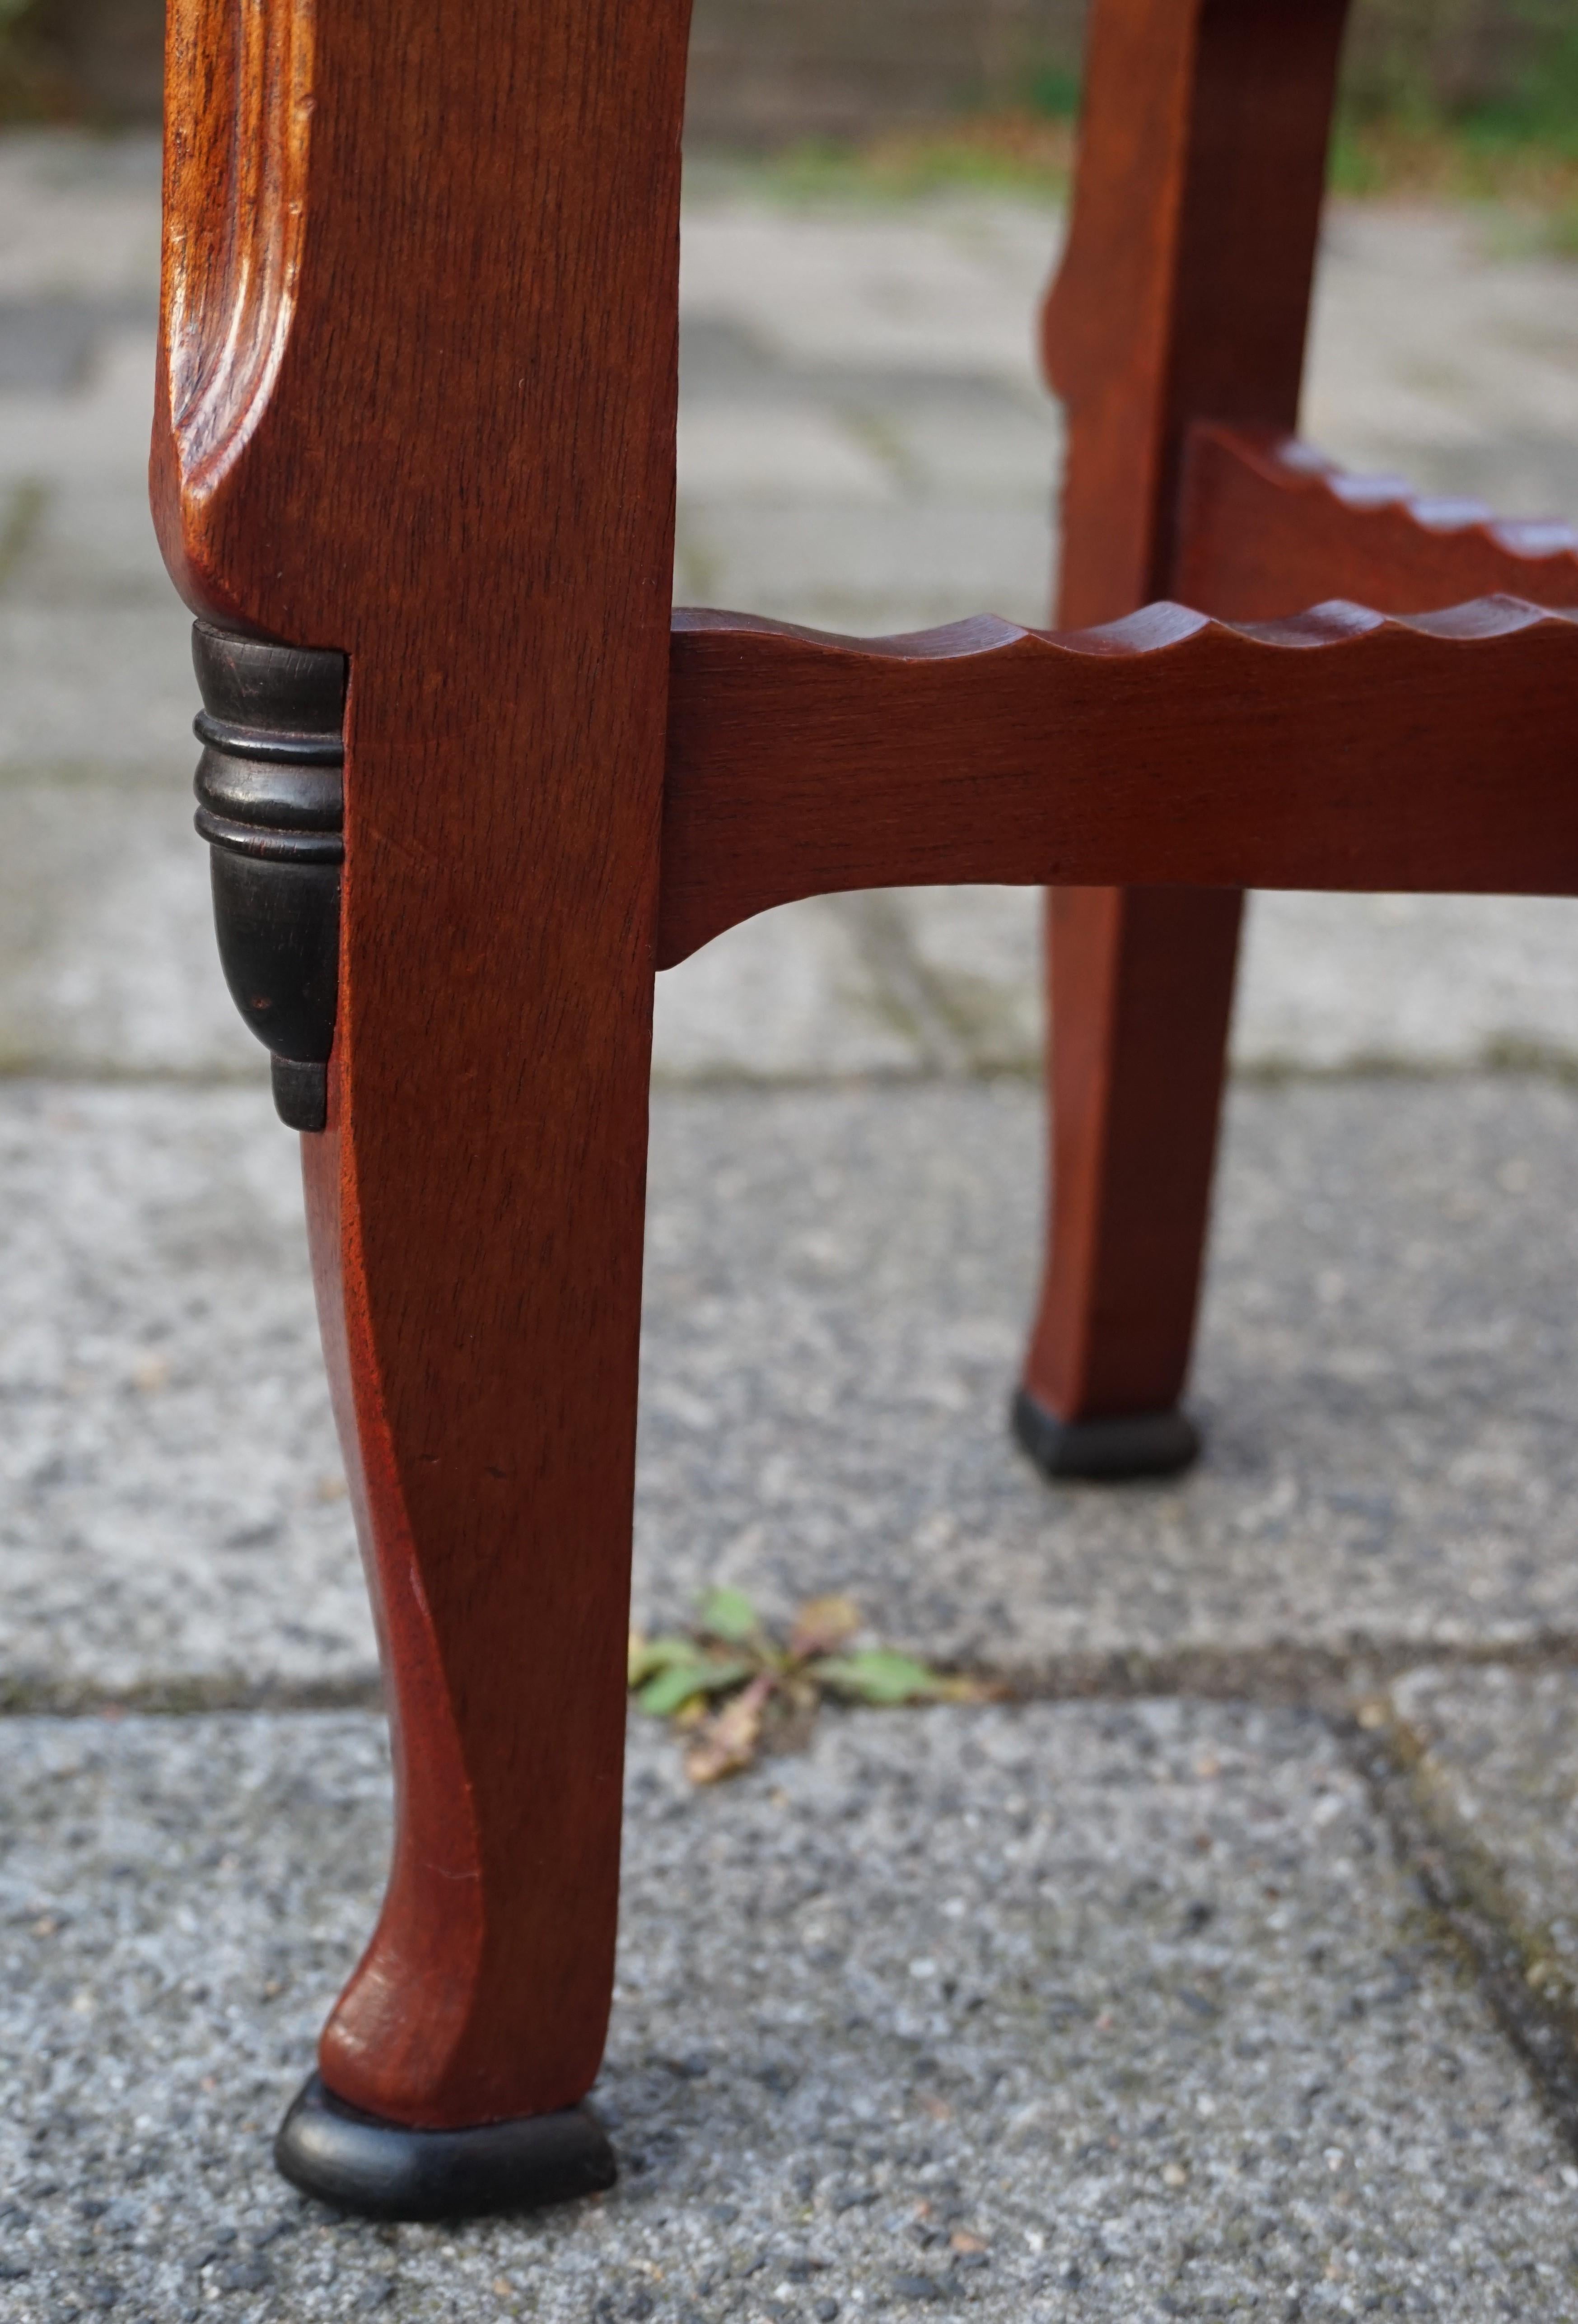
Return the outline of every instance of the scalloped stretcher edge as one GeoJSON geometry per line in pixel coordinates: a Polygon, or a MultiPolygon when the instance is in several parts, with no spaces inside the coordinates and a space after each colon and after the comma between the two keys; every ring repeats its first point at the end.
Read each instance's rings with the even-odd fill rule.
{"type": "Polygon", "coordinates": [[[1408,618],[1337,600],[1280,622],[1231,624],[1166,602],[1085,632],[1034,632],[989,615],[905,637],[851,639],[713,611],[677,611],[673,628],[658,964],[670,965],[743,918],[802,896],[866,887],[949,883],[1275,887],[1578,894],[1578,613],[1498,595],[1408,618]]]}
{"type": "Polygon", "coordinates": [[[1181,498],[1178,562],[1174,585],[1181,596],[1230,620],[1278,614],[1331,596],[1352,598],[1379,610],[1404,613],[1504,592],[1546,605],[1578,603],[1578,532],[1562,520],[1501,520],[1478,500],[1419,494],[1400,476],[1347,473],[1310,445],[1282,431],[1197,423],[1189,432],[1181,498]]]}

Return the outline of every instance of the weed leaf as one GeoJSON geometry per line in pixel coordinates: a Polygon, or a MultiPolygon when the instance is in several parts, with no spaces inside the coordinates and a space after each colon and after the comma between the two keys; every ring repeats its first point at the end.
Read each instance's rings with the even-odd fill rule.
{"type": "Polygon", "coordinates": [[[639,1688],[656,1673],[675,1665],[697,1660],[697,1649],[694,1638],[672,1636],[647,1639],[640,1632],[632,1631],[630,1637],[628,1669],[628,1684],[633,1689],[639,1688]]]}
{"type": "Polygon", "coordinates": [[[829,1594],[803,1603],[798,1610],[788,1650],[795,1660],[831,1655],[849,1641],[862,1627],[859,1609],[848,1596],[829,1594]]]}
{"type": "Polygon", "coordinates": [[[702,1634],[734,1645],[743,1645],[759,1637],[761,1627],[758,1614],[751,1600],[740,1591],[727,1586],[715,1585],[703,1593],[698,1610],[697,1628],[702,1634]]]}
{"type": "Polygon", "coordinates": [[[764,1711],[775,1683],[771,1673],[759,1673],[743,1691],[701,1724],[687,1750],[684,1763],[688,1778],[697,1785],[711,1784],[744,1769],[753,1762],[761,1738],[764,1711]]]}
{"type": "Polygon", "coordinates": [[[828,1692],[875,1706],[889,1707],[939,1695],[946,1683],[923,1663],[893,1650],[875,1647],[843,1656],[826,1656],[808,1665],[808,1674],[828,1692]]]}
{"type": "Polygon", "coordinates": [[[687,1661],[671,1663],[641,1685],[637,1697],[641,1709],[655,1716],[670,1716],[696,1698],[724,1692],[752,1676],[752,1665],[737,1659],[697,1656],[687,1661]]]}

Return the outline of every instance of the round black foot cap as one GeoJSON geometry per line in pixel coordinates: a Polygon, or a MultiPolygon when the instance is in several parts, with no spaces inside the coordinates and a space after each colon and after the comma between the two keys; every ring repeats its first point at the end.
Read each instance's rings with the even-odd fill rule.
{"type": "Polygon", "coordinates": [[[459,2218],[539,2207],[604,2190],[614,2183],[617,2169],[605,2133],[587,2107],[454,2130],[415,2129],[365,2114],[334,2097],[314,2073],[292,2102],[275,2140],[274,2157],[281,2174],[300,2190],[342,2210],[379,2218],[417,2220],[459,2218]]]}
{"type": "Polygon", "coordinates": [[[1113,1481],[1174,1474],[1189,1466],[1198,1455],[1202,1442],[1195,1425],[1178,1409],[1066,1423],[1048,1412],[1021,1388],[1016,1393],[1011,1412],[1011,1427],[1017,1441],[1046,1479],[1113,1481]]]}

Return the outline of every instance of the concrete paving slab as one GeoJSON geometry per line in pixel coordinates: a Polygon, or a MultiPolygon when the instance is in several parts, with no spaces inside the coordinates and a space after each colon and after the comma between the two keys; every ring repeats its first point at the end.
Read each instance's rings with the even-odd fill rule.
{"type": "Polygon", "coordinates": [[[240,1020],[217,966],[206,853],[193,833],[190,783],[133,766],[123,781],[0,782],[0,1072],[111,1077],[152,1074],[267,1083],[268,1057],[240,1020]]]}
{"type": "Polygon", "coordinates": [[[171,604],[119,604],[80,609],[69,619],[50,602],[0,601],[0,779],[44,776],[65,779],[133,778],[189,790],[197,754],[190,730],[196,688],[191,669],[189,617],[176,608],[171,604]]]}
{"type": "MultiPolygon", "coordinates": [[[[219,992],[185,812],[193,701],[184,615],[163,579],[142,502],[153,370],[148,310],[157,255],[157,157],[152,143],[32,135],[0,140],[0,323],[67,318],[71,389],[0,390],[0,768],[5,934],[0,964],[0,1055],[10,1066],[59,1073],[247,1072],[253,1062],[219,992]],[[85,785],[136,783],[136,800],[90,799],[85,785]]],[[[1043,203],[956,195],[909,208],[774,202],[734,172],[695,175],[687,220],[679,595],[852,631],[915,627],[987,606],[1030,622],[1044,618],[1058,418],[1035,380],[1029,319],[1061,227],[1043,203]]],[[[1314,345],[1311,418],[1336,451],[1392,466],[1421,453],[1423,480],[1453,491],[1487,481],[1472,463],[1500,462],[1508,506],[1578,506],[1572,473],[1578,269],[1510,251],[1481,221],[1343,207],[1330,220],[1314,345]]],[[[805,906],[730,936],[663,985],[656,1059],[664,1079],[1034,1070],[1041,1038],[1036,902],[1028,893],[948,894],[805,906]]],[[[1256,903],[1234,1055],[1250,1067],[1324,1071],[1388,1061],[1437,1070],[1518,1055],[1573,1061],[1578,927],[1570,906],[1486,900],[1269,898],[1256,903]]]]}
{"type": "Polygon", "coordinates": [[[170,2324],[198,2317],[615,2319],[784,2324],[955,2309],[1018,2324],[1220,2315],[1573,2318],[1577,2174],[1472,1987],[1432,1944],[1413,1888],[1328,1731],[1310,1715],[1158,1702],[828,1718],[807,1756],[777,1760],[722,1793],[688,1793],[665,1734],[632,1738],[619,1988],[599,2092],[623,2166],[618,2189],[585,2207],[467,2228],[366,2227],[304,2203],[271,2175],[266,2144],[327,2002],[370,1924],[387,1848],[387,1776],[376,1720],[355,1715],[5,1722],[0,1729],[5,1969],[0,2006],[11,2099],[0,2126],[6,2313],[23,2324],[97,2310],[170,2324]]]}
{"type": "Polygon", "coordinates": [[[0,1084],[0,1281],[5,1287],[0,1341],[0,1556],[6,1692],[51,1670],[78,1688],[97,1672],[114,1688],[159,1668],[188,1694],[218,1674],[229,1691],[371,1676],[374,1652],[315,1340],[294,1139],[272,1133],[267,1091],[42,1085],[0,1084]]]}
{"type": "MultiPolygon", "coordinates": [[[[87,611],[95,619],[105,606],[157,606],[172,637],[184,632],[189,619],[174,597],[153,533],[144,478],[100,479],[86,484],[69,479],[45,486],[35,515],[26,517],[23,544],[13,556],[7,594],[14,604],[59,607],[60,615],[87,611]]],[[[189,685],[189,654],[185,669],[189,685]]]]}
{"type": "Polygon", "coordinates": [[[811,626],[861,634],[902,633],[987,610],[1030,626],[1044,621],[1052,537],[1049,491],[1020,507],[949,498],[903,501],[882,509],[830,498],[797,505],[773,502],[688,501],[680,512],[676,586],[682,602],[705,603],[811,626]]]}
{"type": "MultiPolygon", "coordinates": [[[[1195,1399],[1209,1433],[1204,1467],[1179,1483],[1121,1489],[1043,1486],[1010,1446],[1003,1422],[1038,1268],[1041,1127],[1035,1093],[1010,1082],[660,1094],[654,1114],[637,1540],[637,1604],[646,1620],[681,1618],[706,1582],[735,1582],[777,1614],[818,1591],[851,1589],[883,1637],[1062,1690],[1161,1677],[1204,1686],[1309,1686],[1355,1664],[1394,1667],[1436,1653],[1546,1646],[1578,1637],[1578,1465],[1570,1418],[1578,1389],[1578,1226],[1571,1193],[1578,1093],[1509,1075],[1472,1081],[1245,1086],[1234,1095],[1195,1399]]],[[[115,1692],[167,1700],[370,1686],[373,1655],[317,1352],[291,1140],[259,1091],[11,1084],[0,1091],[0,1281],[5,1281],[1,1670],[12,1702],[50,1704],[115,1692]]]]}
{"type": "Polygon", "coordinates": [[[1570,1191],[1575,1102],[1564,1088],[1508,1078],[1472,1084],[1355,1084],[1240,1091],[1233,1101],[1195,1397],[1210,1435],[1205,1467],[1182,1485],[1048,1490],[1003,1449],[1002,1414],[1035,1283],[1040,1174],[1038,1107],[1015,1085],[697,1100],[660,1116],[655,1138],[640,1545],[642,1603],[668,1617],[715,1575],[758,1591],[777,1609],[820,1589],[853,1587],[889,1635],[1071,1682],[1137,1655],[1219,1670],[1236,1656],[1397,1655],[1416,1636],[1458,1644],[1573,1634],[1568,1568],[1578,1510],[1571,1456],[1570,1191]]]}
{"type": "Polygon", "coordinates": [[[146,324],[146,298],[118,301],[46,295],[42,297],[0,300],[0,391],[58,394],[81,387],[91,370],[96,351],[109,318],[146,324]]]}
{"type": "MultiPolygon", "coordinates": [[[[1255,1074],[1377,1070],[1451,1072],[1538,1060],[1564,1073],[1578,1063],[1578,904],[1571,899],[1330,895],[1269,892],[1250,899],[1232,1041],[1234,1066],[1255,1074]]],[[[1038,1072],[1044,1050],[1039,894],[1014,888],[896,890],[886,905],[897,932],[893,951],[955,1031],[969,1070],[1038,1072]]],[[[675,986],[697,971],[685,964],[669,981],[675,986]]],[[[713,948],[719,953],[740,939],[732,933],[713,948]]]]}
{"type": "Polygon", "coordinates": [[[1337,204],[1327,219],[1314,314],[1304,430],[1335,456],[1355,466],[1403,470],[1426,490],[1481,495],[1504,515],[1573,515],[1578,499],[1578,267],[1518,249],[1509,225],[1464,213],[1337,204]]]}
{"type": "Polygon", "coordinates": [[[1238,1066],[1263,1071],[1411,1070],[1450,1071],[1537,1057],[1565,1074],[1578,1062],[1578,903],[1571,899],[1260,894],[1251,899],[1232,1048],[1238,1066]]]}
{"type": "Polygon", "coordinates": [[[119,307],[107,306],[85,382],[69,395],[14,390],[0,394],[0,484],[35,481],[114,481],[124,485],[145,475],[153,396],[153,332],[148,325],[128,326],[119,318],[119,307]]]}
{"type": "Polygon", "coordinates": [[[690,408],[680,415],[678,443],[679,486],[690,498],[743,496],[756,502],[797,501],[809,494],[840,503],[881,503],[893,497],[897,482],[891,465],[832,415],[786,399],[775,408],[714,401],[701,412],[690,408]]]}
{"type": "Polygon", "coordinates": [[[1471,1907],[1490,1917],[1516,1951],[1521,1975],[1546,2011],[1564,2020],[1570,2047],[1578,2020],[1578,1671],[1496,1663],[1478,1667],[1426,1666],[1403,1674],[1387,1691],[1380,1704],[1412,1784],[1419,1807],[1443,1854],[1442,1879],[1471,1907]]]}
{"type": "Polygon", "coordinates": [[[687,206],[681,257],[681,311],[687,317],[736,323],[789,363],[922,370],[943,375],[984,375],[1034,392],[1037,383],[1034,345],[1036,307],[1062,233],[1057,211],[1043,203],[949,196],[903,208],[879,204],[842,211],[826,205],[789,206],[734,192],[687,206]]]}
{"type": "Polygon", "coordinates": [[[145,299],[150,281],[157,282],[159,258],[160,145],[156,135],[100,136],[86,131],[8,129],[0,140],[0,299],[74,298],[87,300],[145,299]]]}
{"type": "Polygon", "coordinates": [[[901,970],[871,937],[869,898],[814,899],[761,915],[658,980],[653,1037],[653,1077],[661,1084],[724,1081],[805,1081],[855,1075],[916,1076],[933,1068],[935,1046],[927,1001],[908,992],[901,970]]]}

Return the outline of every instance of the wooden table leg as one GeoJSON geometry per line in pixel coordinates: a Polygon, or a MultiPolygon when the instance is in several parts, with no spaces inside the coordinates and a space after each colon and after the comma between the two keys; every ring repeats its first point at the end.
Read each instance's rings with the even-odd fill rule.
{"type": "MultiPolygon", "coordinates": [[[[1058,622],[1067,628],[1106,622],[1171,593],[1184,432],[1196,416],[1292,427],[1297,409],[1343,0],[1093,0],[1079,166],[1068,251],[1044,318],[1047,374],[1067,405],[1069,440],[1058,622]]],[[[1242,899],[1227,893],[1088,890],[1050,899],[1047,932],[1052,1174],[1046,1276],[1012,1423],[1020,1443],[1045,1475],[1111,1479],[1177,1471],[1194,1458],[1200,1440],[1177,1403],[1187,1368],[1202,1268],[1242,899]]]]}
{"type": "Polygon", "coordinates": [[[1198,1448],[1195,1425],[1178,1409],[1198,1300],[1242,898],[1235,890],[1071,889],[1050,891],[1047,917],[1048,976],[1056,1035],[1049,1066],[1053,1139],[1049,1275],[1013,1416],[1020,1441],[1047,1475],[1097,1478],[1165,1473],[1187,1464],[1198,1448]]]}
{"type": "Polygon", "coordinates": [[[163,374],[153,457],[154,509],[167,560],[194,612],[254,653],[204,790],[217,847],[290,855],[291,817],[318,812],[291,773],[305,752],[327,799],[330,752],[272,698],[271,671],[347,670],[337,984],[326,1026],[301,1001],[318,939],[275,945],[276,995],[251,986],[245,943],[229,964],[255,1029],[280,1038],[276,1086],[303,1139],[323,1337],[381,1635],[396,1757],[395,1855],[383,1917],[323,2035],[319,2073],[285,2122],[277,2157],[297,2183],[347,2209],[421,2217],[547,2200],[607,2181],[607,2142],[580,2105],[597,2070],[610,1999],[615,1932],[648,1077],[671,575],[677,368],[678,154],[687,0],[173,0],[169,49],[163,374]]]}

